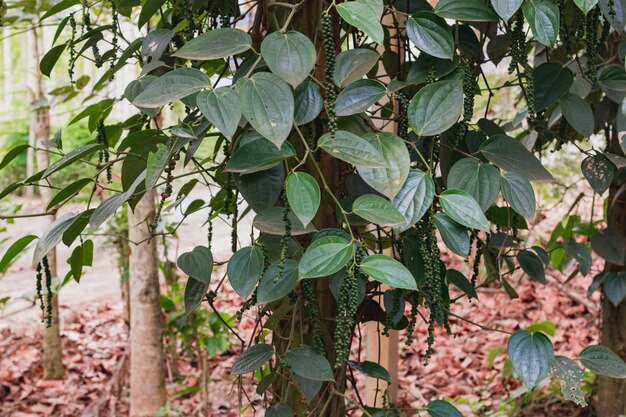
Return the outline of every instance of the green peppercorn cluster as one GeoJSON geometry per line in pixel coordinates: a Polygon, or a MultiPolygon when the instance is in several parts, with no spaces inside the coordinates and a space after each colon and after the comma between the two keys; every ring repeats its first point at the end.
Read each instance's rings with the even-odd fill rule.
{"type": "Polygon", "coordinates": [[[417,322],[418,311],[419,301],[419,291],[411,291],[411,310],[408,323],[407,330],[407,339],[406,343],[408,347],[413,343],[414,339],[414,335],[415,329],[417,322]]]}
{"type": "Polygon", "coordinates": [[[236,313],[237,320],[241,320],[243,318],[243,314],[251,309],[257,302],[257,288],[255,288],[251,295],[248,299],[244,301],[244,303],[242,306],[236,313]]]}
{"type": "Polygon", "coordinates": [[[325,104],[326,111],[328,118],[328,131],[334,136],[337,130],[337,119],[335,111],[336,91],[333,81],[336,56],[336,49],[333,35],[330,15],[326,12],[322,13],[321,22],[324,44],[324,48],[326,60],[325,71],[325,80],[324,84],[326,93],[325,104]]]}
{"type": "Polygon", "coordinates": [[[167,165],[164,170],[166,174],[166,179],[165,188],[160,197],[161,197],[157,209],[156,215],[153,221],[150,225],[150,228],[154,234],[154,232],[158,225],[165,202],[173,193],[173,188],[172,184],[174,179],[173,174],[172,174],[176,166],[177,161],[180,159],[180,155],[177,153],[171,157],[167,165]]]}
{"type": "Polygon", "coordinates": [[[514,73],[520,64],[523,68],[527,63],[528,58],[525,51],[526,37],[524,29],[524,17],[522,12],[520,9],[511,19],[510,23],[511,43],[511,61],[508,69],[509,73],[514,73]]]}
{"type": "Polygon", "coordinates": [[[283,275],[285,262],[287,255],[288,246],[291,239],[291,233],[292,227],[291,220],[289,215],[291,210],[288,202],[286,189],[283,193],[283,208],[282,212],[283,216],[282,218],[284,226],[284,232],[281,239],[280,246],[279,276],[283,275]]]}
{"type": "Polygon", "coordinates": [[[112,169],[109,163],[110,155],[108,149],[109,145],[106,133],[106,129],[104,125],[104,119],[100,118],[97,124],[97,133],[96,142],[102,145],[103,147],[99,152],[99,164],[106,164],[106,169],[107,183],[112,183],[112,169]]]}
{"type": "Polygon", "coordinates": [[[319,352],[324,352],[324,346],[321,335],[322,328],[319,309],[313,287],[313,279],[303,279],[301,283],[302,292],[306,301],[311,324],[313,347],[319,352]]]}
{"type": "Polygon", "coordinates": [[[207,246],[210,250],[212,248],[213,234],[213,219],[214,211],[212,207],[211,206],[207,219],[208,226],[207,235],[207,246]]]}
{"type": "Polygon", "coordinates": [[[74,13],[71,13],[68,18],[71,30],[70,37],[68,41],[69,57],[68,73],[71,85],[75,83],[74,77],[76,60],[77,60],[76,42],[77,30],[77,26],[75,18],[74,13]]]}
{"type": "Polygon", "coordinates": [[[237,202],[239,193],[237,189],[234,194],[234,199],[232,209],[231,235],[231,250],[234,254],[237,250],[238,228],[238,206],[237,202]]]}
{"type": "Polygon", "coordinates": [[[427,84],[431,84],[435,82],[437,79],[437,66],[434,62],[429,69],[429,70],[426,81],[427,84]]]}
{"type": "Polygon", "coordinates": [[[113,69],[117,63],[117,57],[119,38],[118,40],[119,32],[119,27],[118,10],[114,0],[110,0],[111,12],[112,39],[111,40],[112,50],[112,54],[110,60],[110,73],[109,80],[114,80],[114,73],[113,69]]]}
{"type": "Polygon", "coordinates": [[[358,286],[356,272],[356,265],[352,264],[347,269],[340,291],[338,303],[338,313],[336,321],[335,336],[335,350],[336,358],[335,367],[339,368],[345,364],[349,356],[351,341],[358,303],[358,286]]]}
{"type": "Polygon", "coordinates": [[[408,122],[408,113],[409,101],[406,96],[402,93],[398,93],[396,96],[399,104],[400,116],[398,126],[398,134],[403,140],[408,140],[409,123],[408,122]]]}
{"type": "MultiPolygon", "coordinates": [[[[92,30],[92,26],[90,18],[89,7],[87,0],[84,0],[82,4],[83,30],[84,32],[88,32],[92,30]]],[[[96,42],[92,47],[92,51],[94,58],[94,62],[97,68],[101,68],[105,64],[96,42]]]]}
{"type": "Polygon", "coordinates": [[[598,41],[597,24],[600,12],[598,6],[597,6],[588,13],[585,24],[586,40],[586,48],[585,55],[587,59],[587,70],[585,75],[589,82],[593,84],[597,83],[597,67],[599,63],[598,56],[598,41]]]}
{"type": "Polygon", "coordinates": [[[36,296],[39,301],[40,306],[42,313],[42,322],[45,315],[45,307],[43,297],[43,284],[42,286],[43,278],[43,271],[42,262],[38,262],[36,269],[36,296]]]}

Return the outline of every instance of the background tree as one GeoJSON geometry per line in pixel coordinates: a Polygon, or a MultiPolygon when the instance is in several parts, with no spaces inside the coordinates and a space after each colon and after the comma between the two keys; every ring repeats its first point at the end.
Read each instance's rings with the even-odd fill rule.
{"type": "MultiPolygon", "coordinates": [[[[427,321],[429,347],[422,360],[429,361],[437,326],[450,332],[449,320],[472,320],[452,313],[451,306],[474,296],[477,287],[496,286],[517,298],[510,277],[518,270],[543,283],[548,263],[561,270],[573,261],[578,266],[570,278],[590,273],[590,248],[610,264],[595,280],[591,290],[602,287],[609,302],[619,306],[624,298],[625,241],[619,188],[609,194],[603,221],[567,216],[546,243],[528,246],[525,234],[537,210],[533,184],[555,180],[538,157],[572,143],[581,153],[583,173],[597,194],[606,193],[612,181],[624,184],[623,110],[626,80],[621,42],[626,6],[621,1],[443,0],[436,3],[371,0],[262,2],[239,4],[230,1],[178,2],[151,0],[142,4],[109,2],[111,21],[92,21],[92,5],[67,1],[50,8],[46,16],[60,15],[59,30],[71,28],[71,38],[57,40],[40,65],[46,75],[65,51],[70,55],[70,78],[77,58],[86,55],[106,71],[93,89],[100,92],[119,69],[136,57],[142,68],[141,78],[129,84],[123,96],[142,112],[120,123],[109,123],[107,116],[121,101],[108,97],[84,109],[97,139],[61,156],[47,171],[11,186],[3,195],[25,185],[53,179],[55,173],[99,155],[93,178],[98,185],[113,181],[113,171],[121,173],[113,196],[75,216],[58,220],[47,233],[68,244],[78,237],[85,226],[98,227],[127,202],[133,208],[155,189],[162,189],[150,234],[163,235],[158,220],[177,180],[195,176],[178,190],[176,202],[182,201],[194,186],[206,186],[212,197],[199,208],[207,211],[207,240],[178,259],[178,267],[189,276],[185,292],[187,312],[219,298],[225,279],[246,301],[241,313],[256,316],[256,331],[233,367],[233,375],[251,375],[270,415],[346,415],[346,408],[357,408],[367,415],[391,415],[399,413],[386,391],[379,408],[361,402],[353,372],[388,381],[391,376],[379,364],[362,361],[353,348],[363,322],[379,321],[385,332],[406,327],[410,344],[418,320],[427,321]],[[212,222],[219,219],[231,225],[233,257],[214,261],[212,253],[212,222]],[[129,16],[139,7],[138,28],[153,23],[146,37],[133,40],[120,31],[117,14],[129,16]],[[474,272],[468,276],[447,267],[440,259],[440,240],[450,252],[470,260],[474,272]],[[515,112],[493,116],[491,105],[503,94],[515,95],[515,112]],[[159,128],[149,128],[160,108],[171,114],[159,128]],[[254,212],[253,232],[237,226],[244,215],[254,212]],[[227,263],[226,277],[212,280],[213,265],[227,263]],[[448,286],[459,287],[465,294],[451,300],[448,286]],[[602,145],[586,140],[594,135],[602,145]],[[395,123],[394,134],[385,128],[395,123]],[[198,158],[207,147],[210,155],[198,158]]],[[[551,374],[563,382],[563,396],[580,404],[585,400],[578,386],[582,376],[580,365],[609,378],[626,378],[626,363],[606,346],[591,346],[569,358],[554,355],[550,338],[533,328],[512,333],[507,350],[515,372],[531,390],[551,374]]],[[[433,416],[458,414],[449,403],[437,400],[426,407],[433,416]]],[[[624,352],[608,326],[605,341],[624,352]]],[[[605,308],[606,318],[614,323],[620,312],[605,308]]],[[[619,416],[624,407],[616,407],[602,415],[619,416]]]]}

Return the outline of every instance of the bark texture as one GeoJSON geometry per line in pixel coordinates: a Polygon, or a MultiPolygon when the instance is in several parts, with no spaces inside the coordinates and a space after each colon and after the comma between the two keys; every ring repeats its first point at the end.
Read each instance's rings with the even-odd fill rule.
{"type": "Polygon", "coordinates": [[[163,350],[158,263],[155,239],[146,240],[149,236],[148,225],[155,216],[154,200],[155,196],[153,191],[146,193],[129,217],[129,237],[132,242],[143,242],[131,248],[129,281],[130,299],[130,417],[154,417],[166,401],[164,358],[163,350]]]}
{"type": "MultiPolygon", "coordinates": [[[[626,301],[615,307],[608,299],[604,297],[602,307],[602,327],[601,344],[610,348],[622,358],[626,360],[626,301]]],[[[598,416],[605,417],[618,417],[626,414],[626,379],[616,379],[599,376],[598,394],[595,405],[598,416]]],[[[623,191],[626,181],[616,173],[617,179],[614,179],[609,191],[608,227],[619,231],[626,236],[626,195],[623,191]]],[[[612,134],[613,139],[609,150],[619,154],[620,150],[617,132],[614,128],[612,134]]],[[[608,272],[626,270],[626,265],[614,265],[607,262],[604,270],[608,272]]]]}

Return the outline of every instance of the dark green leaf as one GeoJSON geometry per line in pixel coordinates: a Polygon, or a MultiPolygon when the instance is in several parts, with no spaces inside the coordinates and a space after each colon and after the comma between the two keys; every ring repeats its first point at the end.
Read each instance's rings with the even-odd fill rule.
{"type": "Polygon", "coordinates": [[[570,257],[578,262],[578,269],[582,275],[587,275],[590,271],[592,259],[588,249],[585,245],[572,241],[562,245],[569,257],[570,257]]]}
{"type": "Polygon", "coordinates": [[[268,408],[265,413],[265,417],[293,417],[294,413],[289,405],[282,402],[268,408]]]}
{"type": "Polygon", "coordinates": [[[386,167],[381,150],[375,147],[366,140],[356,135],[346,131],[338,130],[334,136],[330,133],[325,134],[318,140],[318,146],[334,157],[357,166],[380,168],[386,167]]]}
{"type": "Polygon", "coordinates": [[[598,3],[598,0],[574,0],[574,2],[577,6],[585,15],[591,11],[598,3]]]}
{"type": "Polygon", "coordinates": [[[391,226],[402,225],[406,223],[406,217],[396,209],[390,201],[377,195],[371,194],[366,194],[357,198],[352,205],[352,212],[362,218],[370,222],[383,226],[391,226]]]}
{"type": "Polygon", "coordinates": [[[272,72],[280,77],[295,88],[305,80],[313,69],[316,61],[316,52],[313,43],[304,35],[295,31],[290,31],[285,33],[277,31],[268,35],[261,44],[261,53],[264,60],[272,72]]]}
{"type": "Polygon", "coordinates": [[[478,298],[476,291],[474,287],[470,281],[460,272],[454,269],[448,269],[446,272],[447,281],[453,284],[460,289],[471,298],[478,298]]]}
{"type": "Polygon", "coordinates": [[[142,4],[140,14],[139,13],[138,26],[139,28],[143,27],[160,9],[165,3],[165,0],[145,0],[142,4]]]}
{"type": "Polygon", "coordinates": [[[210,80],[205,73],[197,69],[191,68],[178,68],[163,75],[149,84],[131,103],[137,107],[156,108],[191,95],[204,89],[210,88],[211,84],[210,80]]]}
{"type": "Polygon", "coordinates": [[[27,246],[34,240],[38,237],[34,235],[27,235],[22,237],[17,240],[5,251],[3,256],[0,262],[0,274],[5,273],[10,266],[18,256],[22,254],[27,246]]]}
{"type": "MultiPolygon", "coordinates": [[[[295,157],[296,153],[292,146],[287,142],[279,149],[268,140],[255,134],[251,134],[248,141],[237,148],[229,160],[226,165],[226,171],[236,173],[247,174],[266,170],[275,166],[284,160],[295,157]]],[[[238,142],[242,143],[242,136],[238,142]]]]}
{"type": "Polygon", "coordinates": [[[300,278],[313,278],[329,276],[337,272],[343,268],[353,256],[354,250],[354,246],[351,241],[335,236],[327,236],[315,240],[307,249],[301,259],[299,265],[298,270],[300,278]]]}
{"type": "Polygon", "coordinates": [[[43,173],[41,179],[45,179],[52,174],[66,167],[74,162],[91,154],[103,148],[101,144],[93,143],[78,148],[71,151],[63,156],[58,160],[49,166],[43,173]]]}
{"type": "Polygon", "coordinates": [[[401,138],[391,133],[383,132],[364,134],[364,139],[368,141],[371,145],[379,150],[383,157],[381,162],[385,162],[386,168],[373,168],[361,166],[357,166],[357,171],[362,179],[375,190],[391,199],[395,197],[405,183],[409,173],[410,167],[410,156],[405,143],[401,138]]]}
{"type": "MultiPolygon", "coordinates": [[[[256,215],[253,221],[253,226],[261,232],[276,235],[283,235],[285,232],[285,226],[283,218],[283,207],[271,207],[260,212],[256,215]]],[[[291,234],[294,236],[316,232],[315,228],[311,223],[305,227],[302,223],[292,211],[289,211],[289,217],[291,224],[291,234]]]]}
{"type": "Polygon", "coordinates": [[[264,269],[264,265],[265,257],[262,250],[256,246],[249,246],[238,250],[231,258],[228,263],[227,269],[227,273],[231,286],[235,291],[239,295],[244,299],[248,297],[260,279],[264,269]]]}
{"type": "Polygon", "coordinates": [[[186,314],[192,313],[201,303],[205,297],[208,290],[209,285],[209,281],[202,281],[189,277],[185,286],[184,299],[185,310],[186,314]]]}
{"type": "Polygon", "coordinates": [[[426,408],[431,417],[463,417],[461,413],[453,406],[449,402],[442,400],[434,400],[429,403],[426,408]]]}
{"type": "Polygon", "coordinates": [[[480,0],[439,0],[435,7],[435,13],[439,16],[444,18],[465,21],[475,21],[479,22],[488,21],[493,21],[498,20],[498,16],[493,11],[480,0]]]}
{"type": "Polygon", "coordinates": [[[517,256],[517,260],[520,266],[525,273],[533,280],[541,283],[545,283],[545,266],[541,259],[538,255],[533,252],[529,250],[521,250],[517,256]]]}
{"type": "Polygon", "coordinates": [[[382,0],[354,0],[341,3],[336,6],[338,14],[349,24],[364,32],[368,36],[376,43],[382,43],[384,39],[384,32],[380,20],[382,12],[382,0]]]}
{"type": "Polygon", "coordinates": [[[191,252],[187,252],[180,255],[177,260],[177,264],[180,269],[189,276],[203,282],[209,283],[212,275],[213,265],[213,257],[210,249],[204,246],[196,246],[191,252]]]}
{"type": "Polygon", "coordinates": [[[196,100],[198,108],[207,119],[227,138],[232,138],[236,131],[242,115],[241,104],[238,96],[230,87],[222,87],[209,91],[202,91],[197,95],[196,100]]]}
{"type": "Polygon", "coordinates": [[[386,94],[386,89],[384,85],[378,81],[369,79],[360,79],[351,84],[339,94],[336,100],[336,114],[339,116],[346,116],[363,112],[367,110],[386,94]]]}
{"type": "Polygon", "coordinates": [[[240,29],[230,28],[222,28],[208,31],[189,41],[180,49],[173,56],[194,60],[211,60],[224,58],[244,52],[251,48],[252,44],[252,39],[247,33],[240,29]]]}
{"type": "Polygon", "coordinates": [[[420,50],[434,57],[451,60],[453,58],[455,49],[453,36],[449,26],[444,19],[431,12],[418,12],[411,16],[407,21],[407,34],[412,43],[420,50]]]}
{"type": "MultiPolygon", "coordinates": [[[[281,163],[269,169],[251,174],[239,175],[236,179],[237,188],[250,207],[257,213],[263,210],[274,206],[284,188],[285,172],[285,168],[281,163]]],[[[273,149],[276,150],[274,146],[270,144],[273,149]]]]}
{"type": "Polygon", "coordinates": [[[509,172],[501,177],[501,188],[505,199],[515,211],[529,220],[534,218],[536,206],[536,201],[533,188],[529,181],[525,177],[513,172],[509,172]]]}
{"type": "Polygon", "coordinates": [[[47,209],[48,210],[51,208],[63,203],[70,199],[79,193],[85,186],[93,181],[91,178],[84,178],[76,181],[70,184],[61,190],[52,198],[48,204],[47,209]]]}
{"type": "Polygon", "coordinates": [[[467,257],[470,252],[470,240],[466,228],[462,226],[443,213],[439,213],[433,216],[433,220],[437,228],[438,229],[445,244],[451,251],[462,257],[467,257]]]}
{"type": "Polygon", "coordinates": [[[435,185],[432,178],[428,173],[415,169],[409,171],[408,177],[403,186],[393,200],[393,205],[397,208],[399,212],[405,216],[407,220],[404,225],[396,227],[397,232],[401,232],[406,230],[418,222],[430,208],[433,202],[435,193],[435,185]]]}
{"type": "Polygon", "coordinates": [[[379,53],[373,50],[366,48],[357,48],[342,52],[337,57],[334,72],[334,83],[342,89],[355,81],[362,79],[374,66],[378,61],[380,57],[379,53]]]}
{"type": "Polygon", "coordinates": [[[287,295],[294,290],[298,283],[298,262],[290,259],[285,259],[283,273],[279,275],[280,269],[280,260],[272,264],[264,273],[259,283],[257,291],[257,302],[260,304],[266,304],[278,300],[287,295]]]}
{"type": "Polygon", "coordinates": [[[392,258],[388,256],[380,254],[375,254],[366,258],[360,265],[362,270],[373,279],[379,282],[401,289],[417,289],[417,284],[415,279],[412,274],[408,271],[404,265],[392,258]]]}
{"type": "Polygon", "coordinates": [[[563,96],[567,94],[573,82],[573,75],[570,69],[553,62],[549,62],[538,66],[533,72],[533,78],[535,93],[535,101],[534,110],[539,111],[544,110],[563,96]]]}
{"type": "Polygon", "coordinates": [[[240,78],[236,84],[236,90],[241,100],[243,114],[256,131],[276,145],[279,150],[291,131],[294,119],[294,99],[291,88],[280,78],[272,73],[255,73],[251,78],[240,78]]]}
{"type": "Polygon", "coordinates": [[[294,373],[304,378],[316,381],[331,381],[334,379],[331,367],[327,359],[321,354],[310,347],[305,347],[293,348],[286,352],[285,358],[294,373]]]}
{"type": "Polygon", "coordinates": [[[626,272],[608,272],[605,277],[604,282],[603,289],[605,294],[611,303],[617,307],[626,297],[626,272]]]}
{"type": "Polygon", "coordinates": [[[294,112],[294,118],[297,125],[301,126],[309,123],[315,119],[320,114],[323,107],[323,101],[319,87],[314,81],[306,80],[296,88],[294,95],[294,103],[295,107],[294,112]]]}
{"type": "Polygon", "coordinates": [[[287,198],[290,206],[293,211],[300,220],[304,226],[307,226],[315,216],[319,207],[321,199],[321,192],[316,180],[309,174],[302,172],[295,172],[290,174],[287,180],[286,187],[287,198]]]}
{"type": "Polygon", "coordinates": [[[35,247],[32,264],[35,268],[40,261],[62,240],[63,234],[71,225],[78,215],[75,213],[66,213],[55,220],[50,226],[41,236],[35,247]]]}
{"type": "Polygon", "coordinates": [[[591,247],[596,254],[613,264],[618,265],[626,265],[626,238],[617,228],[609,228],[595,234],[591,238],[591,247]]]}
{"type": "Polygon", "coordinates": [[[497,14],[501,17],[503,21],[508,22],[513,15],[518,11],[522,4],[524,0],[491,0],[492,5],[497,14]]]}
{"type": "Polygon", "coordinates": [[[465,191],[457,189],[448,189],[441,194],[439,199],[443,212],[456,222],[467,227],[485,231],[489,231],[489,224],[478,203],[465,191]]]}
{"type": "Polygon", "coordinates": [[[588,137],[592,135],[594,131],[594,117],[592,109],[588,103],[575,94],[567,93],[558,100],[564,117],[571,126],[583,136],[588,137]]]}
{"type": "Polygon", "coordinates": [[[348,363],[351,367],[367,376],[378,379],[381,379],[391,384],[391,378],[389,372],[383,367],[377,363],[369,361],[358,362],[352,361],[348,361],[348,363]]]}
{"type": "Polygon", "coordinates": [[[493,136],[480,145],[480,151],[487,159],[500,168],[504,170],[517,173],[532,181],[552,181],[553,177],[543,166],[539,160],[518,141],[506,135],[499,134],[493,136]]]}
{"type": "Polygon", "coordinates": [[[584,366],[597,374],[607,376],[613,378],[617,378],[622,379],[626,378],[626,363],[616,354],[610,349],[601,345],[593,345],[585,348],[580,354],[578,358],[583,365],[584,366]]]}
{"type": "Polygon", "coordinates": [[[509,338],[508,345],[508,353],[512,363],[513,367],[524,383],[531,389],[538,385],[545,378],[546,378],[554,360],[554,354],[552,344],[546,335],[538,332],[530,332],[525,330],[516,332],[509,338]]]}
{"type": "Polygon", "coordinates": [[[54,67],[58,61],[61,55],[64,51],[67,45],[65,43],[53,47],[49,50],[46,53],[41,60],[39,68],[41,73],[49,77],[54,67]]]}
{"type": "Polygon", "coordinates": [[[442,133],[454,125],[460,117],[463,106],[463,90],[462,83],[456,80],[451,81],[441,81],[430,84],[420,90],[413,98],[410,103],[408,110],[408,114],[409,124],[417,136],[430,136],[442,133]]]}
{"type": "Polygon", "coordinates": [[[239,356],[233,365],[231,372],[232,375],[240,375],[256,371],[258,369],[266,363],[275,354],[272,345],[260,343],[250,347],[239,356]]]}
{"type": "Polygon", "coordinates": [[[483,211],[485,211],[494,204],[499,193],[500,189],[500,176],[497,168],[489,164],[482,163],[474,158],[463,158],[455,163],[449,173],[447,178],[448,188],[454,188],[464,190],[476,200],[483,211]]]}
{"type": "Polygon", "coordinates": [[[522,8],[524,16],[529,23],[534,36],[540,42],[548,47],[552,47],[556,41],[559,31],[559,18],[560,16],[558,6],[550,0],[530,0],[523,3],[522,8]]]}
{"type": "Polygon", "coordinates": [[[0,162],[0,170],[6,167],[9,163],[23,152],[31,146],[27,144],[23,144],[14,147],[7,152],[6,153],[0,162]]]}

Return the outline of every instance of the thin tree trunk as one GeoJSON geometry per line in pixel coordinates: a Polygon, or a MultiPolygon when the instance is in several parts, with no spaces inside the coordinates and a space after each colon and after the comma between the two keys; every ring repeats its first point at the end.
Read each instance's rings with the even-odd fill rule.
{"type": "MultiPolygon", "coordinates": [[[[601,344],[610,348],[622,358],[626,360],[626,301],[615,307],[608,299],[604,297],[602,307],[602,329],[601,344]]],[[[595,407],[600,417],[618,417],[626,414],[626,379],[617,379],[600,376],[597,399],[595,407]]],[[[617,230],[626,236],[626,194],[620,193],[620,189],[624,186],[624,182],[613,181],[609,191],[609,198],[608,227],[617,230]]],[[[617,154],[620,150],[618,139],[618,132],[614,129],[612,133],[611,147],[617,154]]],[[[607,262],[605,266],[606,272],[626,271],[626,266],[614,265],[607,262]]]]}
{"type": "Polygon", "coordinates": [[[157,251],[155,239],[146,240],[150,237],[148,225],[156,215],[154,205],[155,195],[154,190],[146,193],[129,216],[129,237],[132,242],[143,242],[131,248],[129,282],[130,298],[130,417],[154,417],[166,401],[164,357],[163,348],[157,251]]]}
{"type": "MultiPolygon", "coordinates": [[[[62,360],[62,350],[58,306],[58,294],[54,293],[52,300],[50,312],[51,316],[51,326],[44,329],[43,356],[44,380],[63,379],[65,369],[62,360]]],[[[31,111],[30,135],[35,144],[40,147],[42,142],[48,139],[50,132],[50,109],[45,103],[44,83],[42,75],[38,71],[34,73],[36,83],[33,87],[31,104],[33,107],[31,111]]],[[[33,49],[33,58],[35,62],[39,62],[40,56],[39,39],[37,29],[33,29],[31,42],[33,49]]],[[[47,254],[51,275],[57,277],[57,263],[56,248],[47,254]]],[[[36,154],[38,169],[44,169],[49,166],[49,154],[43,150],[36,154]]],[[[41,187],[40,194],[43,205],[47,204],[51,197],[51,188],[41,187]]],[[[51,224],[54,220],[54,216],[49,216],[51,224]]]]}

